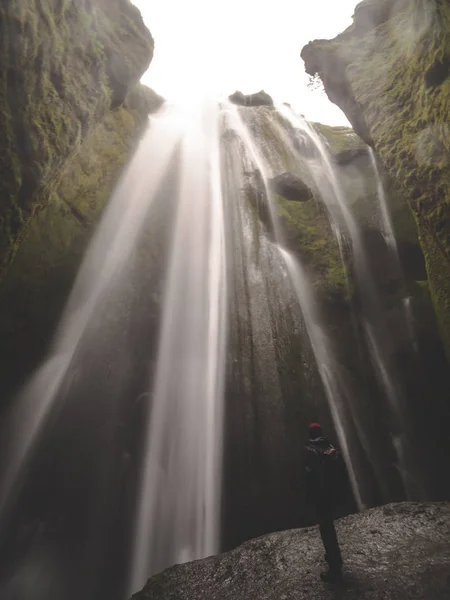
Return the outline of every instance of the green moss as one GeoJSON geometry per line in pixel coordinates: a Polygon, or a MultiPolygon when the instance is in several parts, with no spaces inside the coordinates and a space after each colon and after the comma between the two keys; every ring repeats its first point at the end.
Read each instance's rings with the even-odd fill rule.
{"type": "Polygon", "coordinates": [[[334,154],[348,150],[366,148],[366,146],[359,136],[358,137],[351,128],[343,126],[331,126],[319,123],[312,123],[312,125],[317,132],[323,137],[324,137],[332,153],[334,154]]]}
{"type": "Polygon", "coordinates": [[[37,208],[45,205],[58,184],[67,161],[77,154],[84,139],[106,115],[113,99],[124,98],[129,87],[136,82],[148,65],[152,55],[153,41],[136,8],[126,0],[82,0],[54,3],[47,0],[41,2],[16,0],[0,11],[0,131],[0,195],[2,199],[0,210],[0,275],[4,273],[18,248],[28,222],[37,208]]]}
{"type": "Polygon", "coordinates": [[[290,134],[292,134],[292,126],[281,114],[273,109],[273,107],[262,106],[250,109],[250,111],[245,108],[240,108],[240,113],[249,128],[252,132],[253,136],[257,141],[258,151],[266,158],[267,162],[275,173],[280,173],[286,171],[293,173],[302,177],[306,177],[306,173],[302,167],[302,162],[298,160],[298,156],[292,150],[292,144],[290,141],[290,134]]]}
{"type": "Polygon", "coordinates": [[[423,249],[427,268],[429,286],[431,294],[431,298],[437,318],[438,326],[445,345],[448,360],[450,361],[450,285],[449,266],[444,254],[440,249],[435,240],[426,227],[423,227],[419,221],[420,240],[423,249]]]}
{"type": "Polygon", "coordinates": [[[289,247],[300,256],[304,265],[310,273],[313,285],[320,297],[325,301],[347,301],[352,292],[349,286],[338,246],[331,230],[327,216],[319,205],[313,201],[302,203],[289,201],[280,196],[275,196],[276,206],[284,228],[289,247]]]}
{"type": "Polygon", "coordinates": [[[110,111],[105,118],[86,139],[79,152],[67,163],[60,182],[54,186],[54,191],[34,211],[22,231],[15,258],[3,279],[0,289],[0,360],[2,379],[6,387],[32,368],[45,352],[60,316],[88,242],[120,174],[147,119],[147,115],[136,110],[120,107],[114,111],[110,111]]]}

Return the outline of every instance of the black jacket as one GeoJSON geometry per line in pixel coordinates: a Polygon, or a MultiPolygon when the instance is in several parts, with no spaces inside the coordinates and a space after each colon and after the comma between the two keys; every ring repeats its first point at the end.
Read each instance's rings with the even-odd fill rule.
{"type": "Polygon", "coordinates": [[[336,504],[341,494],[342,482],[342,459],[339,452],[326,437],[320,437],[308,441],[305,447],[306,494],[307,501],[314,504],[323,503],[334,505],[336,504]]]}

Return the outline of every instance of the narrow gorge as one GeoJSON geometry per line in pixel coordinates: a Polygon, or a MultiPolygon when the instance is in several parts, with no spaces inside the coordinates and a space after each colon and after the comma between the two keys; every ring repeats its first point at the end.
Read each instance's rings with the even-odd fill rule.
{"type": "Polygon", "coordinates": [[[153,59],[154,41],[137,8],[127,0],[22,0],[0,9],[2,39],[0,113],[1,144],[0,213],[0,598],[6,600],[103,600],[191,598],[295,598],[329,598],[309,580],[320,553],[311,528],[316,519],[305,499],[303,447],[309,422],[319,421],[339,447],[347,466],[339,526],[351,571],[348,598],[427,598],[425,571],[435,572],[434,597],[441,600],[447,591],[449,548],[446,538],[450,481],[447,476],[450,447],[450,285],[448,191],[448,110],[450,15],[444,0],[365,0],[356,7],[352,26],[332,40],[314,40],[301,50],[306,71],[346,115],[353,128],[308,121],[298,110],[264,92],[235,94],[203,102],[166,100],[139,81],[153,59]],[[405,584],[389,563],[391,554],[404,551],[405,584]],[[366,583],[373,555],[379,557],[372,584],[366,583]],[[365,549],[355,535],[359,527],[368,541],[365,549]],[[393,583],[386,585],[382,569],[388,569],[393,583]]]}

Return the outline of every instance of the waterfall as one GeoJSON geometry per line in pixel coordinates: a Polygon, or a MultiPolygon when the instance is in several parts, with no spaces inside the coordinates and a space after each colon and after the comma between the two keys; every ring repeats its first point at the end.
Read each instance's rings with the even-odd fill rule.
{"type": "Polygon", "coordinates": [[[34,585],[34,598],[40,600],[54,593],[65,600],[77,597],[97,598],[99,588],[108,596],[124,597],[124,569],[130,557],[126,556],[128,529],[134,530],[131,557],[132,569],[129,586],[133,592],[153,573],[166,566],[217,552],[219,547],[224,357],[226,334],[226,285],[217,106],[190,108],[168,107],[153,118],[120,182],[91,243],[70,296],[48,360],[39,368],[17,399],[3,438],[1,529],[2,552],[18,528],[35,523],[35,505],[43,507],[35,545],[17,562],[15,574],[0,591],[22,599],[29,587],[24,574],[37,568],[38,556],[45,557],[34,585]],[[134,526],[130,525],[128,489],[132,489],[136,466],[140,472],[134,526]],[[116,590],[111,572],[109,541],[121,549],[112,569],[118,568],[119,582],[116,590]],[[161,321],[159,349],[155,347],[155,321],[161,321]],[[150,377],[150,394],[143,393],[150,377]],[[138,456],[140,445],[144,447],[142,461],[138,456]],[[167,274],[159,274],[167,261],[167,274]]]}
{"type": "Polygon", "coordinates": [[[16,401],[5,429],[2,457],[8,457],[2,466],[0,490],[0,522],[18,484],[34,445],[56,405],[64,394],[64,385],[70,385],[67,379],[76,368],[77,353],[81,353],[89,329],[101,313],[107,295],[123,274],[129,262],[134,245],[148,214],[162,177],[167,168],[179,141],[180,133],[174,124],[172,115],[168,112],[156,119],[142,140],[131,163],[124,174],[112,198],[101,225],[92,242],[75,283],[50,352],[50,357],[32,377],[16,401]]]}
{"type": "Polygon", "coordinates": [[[381,217],[382,231],[386,242],[393,252],[396,262],[399,264],[398,250],[393,226],[388,206],[385,192],[382,180],[380,174],[375,153],[371,147],[369,151],[371,160],[372,167],[376,178],[377,198],[379,202],[381,217]]]}
{"type": "MultiPolygon", "coordinates": [[[[148,577],[171,565],[208,556],[262,533],[310,522],[298,514],[302,499],[302,448],[309,421],[318,419],[335,434],[346,463],[353,497],[349,510],[406,497],[422,498],[426,493],[402,380],[396,368],[393,335],[385,317],[382,291],[372,268],[364,232],[348,199],[340,172],[320,135],[306,121],[285,107],[238,108],[228,103],[197,105],[166,108],[153,117],[119,183],[84,258],[47,359],[20,392],[3,432],[0,479],[0,563],[11,560],[10,575],[0,580],[0,595],[26,600],[32,588],[35,600],[56,597],[65,600],[122,600],[142,587],[148,577]],[[319,211],[338,269],[346,322],[341,330],[329,316],[320,287],[322,272],[314,274],[314,261],[292,246],[282,215],[282,202],[270,190],[269,179],[287,171],[300,177],[315,193],[310,205],[319,211]]],[[[396,240],[375,155],[370,158],[377,185],[378,236],[389,259],[399,262],[396,240]]],[[[400,326],[409,344],[417,349],[410,296],[398,301],[405,318],[400,326]]]]}
{"type": "MultiPolygon", "coordinates": [[[[374,150],[371,147],[369,151],[372,166],[376,180],[377,198],[380,209],[380,227],[392,258],[393,266],[397,276],[401,281],[403,287],[405,287],[404,281],[404,277],[392,220],[390,213],[383,183],[374,150]]],[[[406,295],[402,300],[402,306],[407,329],[413,349],[417,354],[418,350],[411,301],[411,296],[406,295]]]]}
{"type": "Polygon", "coordinates": [[[414,318],[412,306],[412,300],[411,296],[405,296],[402,300],[407,327],[408,332],[411,343],[416,355],[419,351],[416,334],[414,318]]]}
{"type": "MultiPolygon", "coordinates": [[[[321,198],[328,210],[337,236],[337,241],[340,247],[342,239],[347,237],[351,244],[354,275],[357,283],[362,305],[362,323],[370,355],[378,381],[390,405],[391,442],[397,456],[398,470],[402,478],[404,488],[409,498],[422,497],[426,487],[422,475],[417,469],[417,462],[414,456],[414,442],[411,438],[408,409],[401,386],[389,361],[390,335],[384,323],[380,294],[371,272],[361,231],[349,205],[346,201],[345,194],[329,152],[321,138],[305,120],[283,106],[279,109],[295,130],[301,131],[312,141],[318,153],[309,162],[312,176],[321,198]]],[[[373,153],[370,158],[377,178],[377,198],[380,204],[383,228],[388,239],[388,245],[395,254],[394,259],[399,265],[397,248],[385,196],[373,153]]],[[[383,453],[375,450],[377,442],[373,439],[378,433],[373,431],[370,423],[363,424],[360,420],[361,435],[373,440],[374,447],[370,451],[371,459],[377,472],[380,485],[383,485],[384,470],[377,457],[383,453]]],[[[385,490],[385,495],[390,496],[389,490],[385,490]]]]}
{"type": "Polygon", "coordinates": [[[350,480],[357,505],[360,510],[365,507],[362,486],[363,478],[355,465],[357,461],[354,451],[349,444],[348,418],[346,405],[348,391],[340,376],[338,364],[334,361],[329,345],[329,341],[314,310],[315,303],[307,279],[300,264],[286,250],[279,248],[284,259],[298,298],[306,324],[319,371],[327,397],[338,437],[341,451],[345,459],[349,472],[350,480]]]}
{"type": "Polygon", "coordinates": [[[199,110],[192,114],[181,143],[179,204],[164,300],[163,319],[144,459],[132,564],[131,593],[140,589],[149,575],[177,562],[185,562],[218,552],[220,508],[223,372],[225,344],[225,301],[226,297],[223,219],[218,138],[218,108],[205,112],[199,110]]]}
{"type": "MultiPolygon", "coordinates": [[[[240,138],[251,155],[258,171],[263,175],[266,201],[268,203],[277,249],[283,259],[301,310],[325,392],[342,451],[346,462],[355,499],[359,508],[363,507],[365,502],[362,491],[364,476],[362,472],[357,473],[356,462],[356,454],[349,446],[349,440],[351,436],[347,411],[345,404],[345,397],[350,395],[350,391],[346,387],[340,375],[337,363],[333,360],[325,330],[316,314],[314,296],[309,282],[300,264],[284,247],[284,241],[281,227],[271,195],[268,191],[267,185],[268,173],[283,171],[286,164],[286,158],[276,153],[270,146],[270,136],[266,134],[265,143],[257,145],[253,139],[254,133],[239,115],[239,110],[235,109],[234,125],[240,138]]],[[[283,129],[277,122],[269,121],[277,139],[282,139],[284,146],[288,144],[288,137],[283,129]]]]}

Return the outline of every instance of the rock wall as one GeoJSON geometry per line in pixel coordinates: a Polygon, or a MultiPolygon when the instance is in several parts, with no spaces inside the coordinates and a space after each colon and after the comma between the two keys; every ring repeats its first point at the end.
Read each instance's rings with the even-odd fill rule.
{"type": "Polygon", "coordinates": [[[64,169],[80,149],[83,142],[107,115],[109,110],[119,106],[124,100],[128,91],[148,67],[153,54],[153,40],[138,11],[128,0],[19,0],[6,3],[0,10],[1,52],[0,57],[0,198],[0,273],[4,272],[17,250],[24,235],[26,226],[38,207],[47,205],[60,180],[64,169]]]}
{"type": "Polygon", "coordinates": [[[23,379],[42,359],[47,349],[92,231],[138,138],[147,125],[149,114],[161,104],[162,98],[137,82],[152,58],[153,40],[138,11],[128,0],[64,0],[16,1],[0,11],[1,42],[0,69],[0,230],[0,375],[3,398],[8,397],[23,383],[23,379]]]}
{"type": "Polygon", "coordinates": [[[330,99],[342,108],[358,134],[373,147],[396,182],[406,193],[417,224],[421,244],[425,258],[432,299],[448,359],[450,355],[450,131],[447,118],[450,110],[450,8],[446,0],[365,0],[356,7],[352,26],[333,40],[315,40],[302,49],[302,54],[307,72],[311,75],[319,75],[330,99]]]}
{"type": "MultiPolygon", "coordinates": [[[[312,124],[330,149],[337,180],[361,234],[371,284],[356,274],[354,250],[344,227],[340,249],[333,232],[327,206],[312,180],[311,169],[319,151],[300,130],[294,130],[278,111],[265,106],[239,109],[252,134],[259,152],[264,156],[271,184],[290,177],[289,181],[301,180],[310,193],[293,198],[290,189],[271,185],[285,245],[299,258],[314,288],[315,304],[346,394],[343,412],[353,459],[363,475],[360,488],[369,505],[406,498],[392,445],[392,433],[402,428],[392,415],[367,342],[364,325],[368,317],[374,320],[383,332],[383,355],[408,406],[402,417],[412,424],[418,470],[428,469],[425,496],[433,498],[447,497],[448,491],[438,473],[443,467],[438,458],[446,455],[446,426],[438,433],[435,427],[436,418],[444,423],[443,397],[448,389],[447,366],[437,331],[416,224],[404,194],[380,164],[379,169],[385,188],[401,262],[401,269],[383,235],[376,176],[368,146],[349,128],[312,124]],[[375,317],[367,306],[367,289],[373,289],[380,315],[375,317]],[[406,325],[405,302],[411,311],[411,332],[406,325]]],[[[227,196],[227,205],[248,204],[250,208],[244,230],[254,238],[250,265],[239,270],[245,252],[232,237],[229,258],[235,278],[229,285],[234,303],[230,310],[230,358],[228,362],[223,527],[223,546],[226,550],[247,539],[272,530],[307,524],[312,518],[304,502],[301,449],[308,422],[322,421],[333,440],[337,440],[317,366],[294,299],[280,274],[284,269],[268,251],[274,233],[258,171],[245,167],[243,185],[232,176],[229,186],[237,197],[227,196]]],[[[233,137],[228,130],[223,142],[231,154],[233,137]]],[[[342,512],[355,510],[349,499],[342,512]]],[[[223,173],[233,173],[233,168],[226,164],[223,173]]]]}

